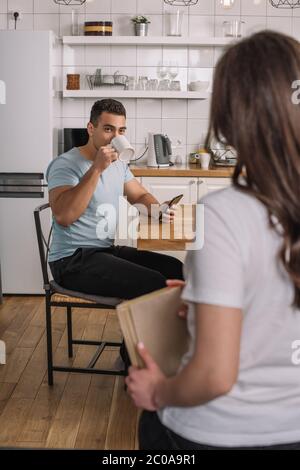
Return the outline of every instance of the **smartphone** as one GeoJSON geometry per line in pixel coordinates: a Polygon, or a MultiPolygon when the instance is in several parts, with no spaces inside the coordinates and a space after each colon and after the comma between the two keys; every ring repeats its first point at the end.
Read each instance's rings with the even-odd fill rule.
{"type": "MultiPolygon", "coordinates": [[[[173,205],[179,204],[177,203],[183,198],[183,194],[181,194],[173,198],[168,202],[168,206],[169,208],[173,205]]],[[[163,219],[162,218],[162,212],[159,217],[159,220],[163,219]]]]}
{"type": "Polygon", "coordinates": [[[169,201],[168,206],[171,207],[173,205],[179,204],[177,203],[183,198],[183,194],[181,194],[173,198],[169,201]]]}

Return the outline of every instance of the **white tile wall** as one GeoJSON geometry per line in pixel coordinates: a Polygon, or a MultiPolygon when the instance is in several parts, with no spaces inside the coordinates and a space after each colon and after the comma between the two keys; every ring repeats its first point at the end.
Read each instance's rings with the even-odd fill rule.
{"type": "MultiPolygon", "coordinates": [[[[55,54],[54,80],[56,90],[62,90],[65,86],[67,73],[77,72],[82,74],[81,86],[86,88],[85,73],[94,73],[95,68],[102,68],[104,73],[113,73],[117,70],[123,73],[137,77],[141,75],[156,78],[158,62],[162,59],[166,61],[175,60],[179,63],[179,78],[184,88],[188,81],[197,79],[212,80],[213,68],[222,52],[222,48],[196,48],[138,47],[112,46],[98,47],[64,47],[64,66],[62,66],[62,54],[59,49],[55,54]]],[[[167,132],[173,141],[182,140],[185,154],[196,149],[204,142],[209,116],[209,100],[139,100],[124,99],[128,121],[128,136],[136,148],[137,153],[142,152],[148,132],[167,132]]],[[[236,18],[245,21],[244,30],[245,35],[267,28],[288,33],[300,40],[300,9],[290,10],[276,9],[271,6],[268,0],[236,0],[233,8],[224,10],[219,0],[199,0],[197,4],[187,8],[184,7],[183,34],[191,37],[200,36],[223,36],[223,21],[236,18]]],[[[112,20],[114,35],[133,35],[133,27],[131,19],[135,14],[143,14],[150,18],[149,36],[158,36],[166,33],[167,29],[165,13],[173,7],[168,6],[161,0],[87,0],[85,5],[78,7],[80,26],[82,32],[84,21],[99,20],[112,20]]],[[[18,9],[23,13],[23,19],[18,22],[18,29],[53,29],[57,35],[69,35],[71,31],[71,7],[56,5],[53,0],[0,0],[0,29],[14,29],[14,22],[8,18],[8,11],[18,9]]],[[[87,99],[77,100],[73,99],[60,101],[57,97],[54,104],[55,142],[58,154],[62,149],[62,127],[85,127],[89,117],[90,110],[94,100],[87,99]]]]}
{"type": "Polygon", "coordinates": [[[162,100],[162,118],[175,119],[187,119],[187,109],[188,101],[186,100],[175,100],[177,99],[172,100],[164,99],[166,100],[162,100]]]}
{"type": "Polygon", "coordinates": [[[8,10],[20,10],[24,13],[28,13],[32,14],[33,12],[33,0],[8,0],[8,10]]]}
{"type": "Polygon", "coordinates": [[[148,15],[151,14],[158,14],[162,15],[163,13],[163,2],[160,0],[150,0],[152,1],[146,0],[138,0],[137,3],[137,14],[150,16],[148,15]]]}
{"type": "Polygon", "coordinates": [[[136,116],[139,119],[152,118],[161,119],[161,112],[162,114],[161,105],[161,100],[151,99],[137,99],[136,116]]]}
{"type": "Polygon", "coordinates": [[[33,16],[34,20],[33,22],[35,31],[36,30],[52,30],[57,35],[59,35],[59,32],[60,18],[59,14],[51,13],[53,14],[34,14],[33,16]]]}
{"type": "Polygon", "coordinates": [[[34,14],[50,14],[59,13],[59,9],[60,7],[56,4],[55,4],[53,0],[34,0],[34,14]]]}
{"type": "Polygon", "coordinates": [[[0,14],[0,30],[8,29],[7,28],[7,15],[5,14],[0,14]]]}
{"type": "Polygon", "coordinates": [[[99,14],[100,13],[110,14],[111,12],[111,0],[102,0],[94,1],[96,0],[89,2],[86,4],[86,13],[91,14],[95,14],[93,13],[99,14]]]}
{"type": "Polygon", "coordinates": [[[241,0],[241,14],[244,15],[262,16],[266,16],[267,0],[241,0]]]}
{"type": "MultiPolygon", "coordinates": [[[[31,14],[25,14],[27,13],[23,14],[22,19],[17,25],[17,29],[22,30],[32,30],[34,26],[33,25],[33,15],[31,14]]],[[[11,29],[9,30],[15,29],[15,20],[8,17],[8,29],[11,29]]]]}
{"type": "Polygon", "coordinates": [[[2,13],[6,13],[7,11],[7,0],[0,0],[0,14],[2,13]]]}

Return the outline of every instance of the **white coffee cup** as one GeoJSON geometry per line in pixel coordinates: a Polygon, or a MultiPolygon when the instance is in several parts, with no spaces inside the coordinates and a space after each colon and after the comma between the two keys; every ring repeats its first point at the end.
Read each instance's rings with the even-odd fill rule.
{"type": "Polygon", "coordinates": [[[210,160],[211,157],[209,153],[202,153],[202,151],[199,155],[199,158],[201,166],[202,169],[206,169],[207,170],[209,168],[210,160]]]}
{"type": "Polygon", "coordinates": [[[114,148],[119,155],[119,157],[120,161],[128,163],[133,157],[135,152],[134,153],[134,149],[124,135],[121,135],[114,137],[111,142],[112,147],[114,148]]]}

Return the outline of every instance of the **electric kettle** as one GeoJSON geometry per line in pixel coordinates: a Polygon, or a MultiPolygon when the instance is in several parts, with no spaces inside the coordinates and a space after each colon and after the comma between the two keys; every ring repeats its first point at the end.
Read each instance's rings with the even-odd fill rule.
{"type": "Polygon", "coordinates": [[[152,167],[170,167],[170,156],[172,155],[172,151],[171,142],[167,135],[159,134],[149,133],[148,142],[147,166],[152,167]]]}

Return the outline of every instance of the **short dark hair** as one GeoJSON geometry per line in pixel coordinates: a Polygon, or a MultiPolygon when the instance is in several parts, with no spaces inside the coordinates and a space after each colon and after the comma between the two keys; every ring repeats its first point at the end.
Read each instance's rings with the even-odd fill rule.
{"type": "Polygon", "coordinates": [[[126,112],[125,108],[122,103],[116,100],[110,99],[103,99],[95,102],[91,110],[90,118],[90,122],[96,127],[98,123],[99,118],[103,112],[105,112],[126,117],[126,112]]]}

